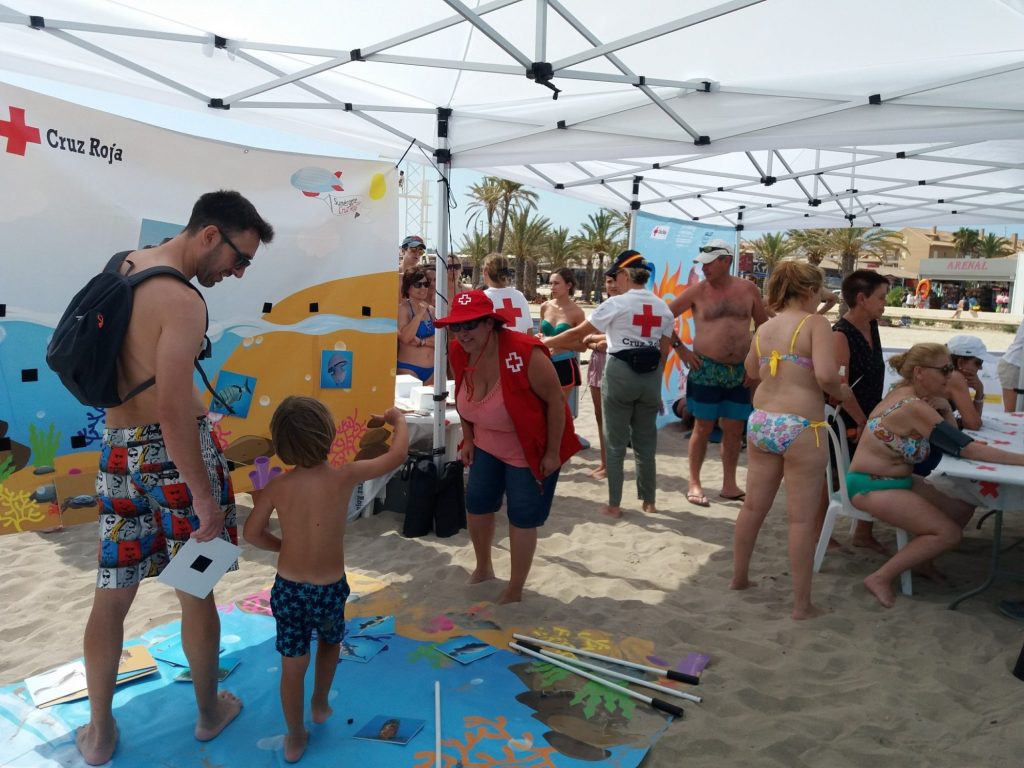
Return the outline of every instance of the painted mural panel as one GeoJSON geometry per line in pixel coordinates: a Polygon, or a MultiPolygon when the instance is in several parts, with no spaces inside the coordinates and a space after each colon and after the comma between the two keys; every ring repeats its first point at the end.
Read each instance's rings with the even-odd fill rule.
{"type": "Polygon", "coordinates": [[[104,412],[75,401],[45,364],[45,347],[68,301],[116,252],[153,245],[181,231],[198,196],[214,189],[236,189],[248,198],[277,231],[273,244],[262,247],[244,277],[203,290],[209,309],[212,356],[202,364],[214,387],[236,413],[211,407],[217,437],[234,465],[235,489],[243,490],[278,465],[269,436],[269,420],[277,404],[288,394],[319,396],[332,410],[340,429],[331,461],[351,460],[370,414],[382,412],[393,400],[396,323],[395,223],[397,215],[397,171],[388,163],[270,152],[185,136],[0,84],[0,351],[0,534],[96,519],[93,479],[104,412]]]}

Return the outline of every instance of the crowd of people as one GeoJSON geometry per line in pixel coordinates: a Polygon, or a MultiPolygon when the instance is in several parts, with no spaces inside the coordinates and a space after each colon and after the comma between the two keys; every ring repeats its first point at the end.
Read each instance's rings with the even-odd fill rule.
{"type": "MultiPolygon", "coordinates": [[[[973,440],[960,429],[980,427],[984,389],[978,375],[986,349],[974,336],[956,336],[946,344],[918,344],[888,361],[900,379],[887,393],[878,327],[889,283],[874,272],[859,269],[845,279],[841,291],[849,312],[832,328],[819,311],[829,300],[819,269],[802,262],[783,262],[767,281],[767,302],[753,283],[731,276],[733,250],[724,240],[710,240],[695,257],[706,278],[667,303],[647,288],[654,267],[635,249],[620,253],[604,275],[607,299],[588,317],[574,301],[575,276],[571,270],[555,270],[536,330],[525,297],[511,285],[508,259],[495,253],[483,263],[483,289],[464,289],[461,263],[454,257],[426,264],[424,239],[412,235],[401,242],[396,369],[429,384],[438,375],[453,378],[463,432],[459,458],[468,470],[465,504],[475,563],[470,583],[495,579],[492,554],[499,510],[507,515],[512,571],[498,602],[521,601],[541,528],[550,515],[563,465],[583,447],[574,427],[568,394],[584,383],[578,353],[590,352],[587,376],[601,437],[601,462],[590,476],[607,482],[606,516],[622,518],[625,454],[632,449],[641,514],[657,513],[656,457],[662,374],[672,353],[687,370],[685,409],[694,419],[689,441],[687,502],[710,505],[701,474],[713,428],[721,428],[722,499],[742,502],[734,529],[732,589],[747,588],[759,530],[784,482],[795,620],[820,614],[811,597],[812,563],[828,489],[822,479],[830,459],[846,477],[853,506],[914,535],[913,540],[863,580],[882,606],[894,605],[893,580],[907,568],[936,578],[935,559],[956,545],[973,510],[969,503],[942,494],[922,479],[939,453],[1024,466],[1024,457],[973,440]],[[842,430],[853,451],[848,467],[829,453],[828,429],[842,430]],[[691,313],[697,339],[691,350],[676,333],[676,317],[691,313]],[[440,268],[446,276],[446,312],[434,312],[440,268]],[[744,438],[749,452],[745,489],[739,485],[737,469],[744,438]],[[838,407],[842,419],[825,420],[826,401],[838,407]],[[447,334],[448,355],[436,356],[436,343],[447,334]]],[[[151,376],[154,384],[107,412],[97,487],[101,509],[98,581],[84,642],[91,721],[76,733],[77,746],[87,764],[103,764],[113,756],[119,735],[111,706],[126,616],[142,579],[159,574],[187,540],[237,539],[234,498],[227,462],[212,435],[203,401],[193,391],[190,370],[205,331],[203,297],[177,279],[155,279],[139,284],[117,371],[124,392],[151,376]]],[[[337,422],[322,402],[310,397],[288,397],[277,407],[270,425],[277,454],[295,469],[270,478],[244,524],[244,536],[252,545],[279,553],[271,598],[282,662],[280,692],[285,721],[284,759],[295,763],[306,750],[304,687],[313,631],[318,637],[310,717],[319,724],[331,716],[330,692],[342,640],[346,597],[344,537],[349,496],[358,482],[393,471],[407,459],[407,433],[403,415],[392,407],[380,419],[394,430],[385,454],[335,467],[327,462],[337,422]]],[[[157,246],[130,254],[121,271],[167,266],[207,287],[245,274],[261,244],[273,240],[273,228],[235,191],[203,194],[182,233],[157,246]]],[[[220,625],[212,593],[203,600],[180,591],[182,645],[190,665],[198,712],[195,738],[213,739],[239,715],[243,702],[217,684],[220,625]]],[[[1024,325],[998,368],[1007,411],[1016,398],[1024,339],[1024,325]]],[[[866,526],[857,531],[853,543],[885,550],[866,526]]]]}

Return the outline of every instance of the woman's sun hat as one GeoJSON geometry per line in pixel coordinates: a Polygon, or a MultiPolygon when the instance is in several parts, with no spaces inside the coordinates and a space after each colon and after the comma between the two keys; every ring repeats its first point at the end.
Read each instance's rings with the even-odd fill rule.
{"type": "Polygon", "coordinates": [[[457,294],[450,302],[451,310],[446,317],[436,319],[434,324],[441,327],[488,317],[500,324],[512,323],[511,319],[495,309],[490,299],[482,290],[471,290],[457,294]]]}

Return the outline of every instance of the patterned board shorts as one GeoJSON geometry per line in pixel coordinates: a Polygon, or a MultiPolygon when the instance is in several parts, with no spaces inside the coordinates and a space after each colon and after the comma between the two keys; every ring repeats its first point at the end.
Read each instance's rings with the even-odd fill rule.
{"type": "Polygon", "coordinates": [[[688,410],[697,419],[712,421],[718,418],[725,418],[746,421],[752,410],[750,392],[743,384],[744,376],[744,363],[730,364],[721,363],[705,356],[701,356],[701,366],[690,370],[687,379],[686,397],[688,410]]]}
{"type": "Polygon", "coordinates": [[[271,593],[271,606],[277,627],[276,649],[284,657],[298,657],[309,653],[313,630],[316,630],[318,641],[329,644],[341,643],[345,635],[345,605],[351,591],[345,576],[333,584],[319,585],[290,581],[277,574],[271,593]]]}
{"type": "MultiPolygon", "coordinates": [[[[200,524],[193,511],[191,493],[168,455],[159,423],[146,426],[104,429],[96,486],[100,509],[99,518],[100,543],[97,582],[98,588],[120,588],[136,586],[145,578],[158,575],[200,524]]],[[[214,440],[209,421],[204,417],[197,420],[201,452],[214,494],[225,514],[221,538],[237,544],[237,534],[234,496],[227,462],[214,440]]],[[[230,570],[237,570],[237,561],[230,570]]]]}

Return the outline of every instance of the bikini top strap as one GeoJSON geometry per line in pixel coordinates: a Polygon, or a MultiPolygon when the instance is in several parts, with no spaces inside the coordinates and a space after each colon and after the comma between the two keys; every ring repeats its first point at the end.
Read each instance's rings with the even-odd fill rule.
{"type": "Polygon", "coordinates": [[[761,356],[759,341],[759,327],[755,334],[754,338],[755,344],[755,348],[758,358],[762,357],[761,356]]]}
{"type": "Polygon", "coordinates": [[[879,415],[876,419],[880,420],[884,418],[907,403],[915,400],[919,400],[920,398],[915,396],[911,396],[899,401],[888,408],[879,415]]]}
{"type": "Polygon", "coordinates": [[[809,312],[797,325],[791,338],[789,354],[795,354],[795,346],[797,338],[804,324],[811,315],[809,312]]]}

